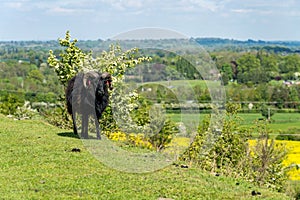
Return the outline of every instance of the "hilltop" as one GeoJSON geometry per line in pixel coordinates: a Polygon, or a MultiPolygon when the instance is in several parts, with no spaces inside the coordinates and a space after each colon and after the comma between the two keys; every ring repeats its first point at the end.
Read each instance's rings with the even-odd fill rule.
{"type": "Polygon", "coordinates": [[[16,121],[0,116],[0,131],[1,137],[0,178],[1,186],[0,190],[1,198],[6,199],[117,199],[151,199],[155,200],[161,197],[167,198],[184,200],[201,199],[248,199],[252,198],[265,199],[289,199],[285,195],[255,186],[242,180],[238,180],[222,176],[216,176],[195,168],[183,168],[172,165],[158,171],[140,174],[128,173],[117,171],[105,166],[89,153],[81,141],[72,135],[72,131],[59,129],[41,121],[27,120],[29,121],[16,121]],[[72,151],[73,148],[80,149],[76,152],[72,151]],[[256,196],[253,195],[255,190],[256,196]]]}

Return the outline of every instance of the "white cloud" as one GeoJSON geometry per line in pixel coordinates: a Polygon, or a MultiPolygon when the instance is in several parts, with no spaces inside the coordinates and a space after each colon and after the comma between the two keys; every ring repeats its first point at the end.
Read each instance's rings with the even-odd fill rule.
{"type": "MultiPolygon", "coordinates": [[[[8,2],[4,2],[4,6],[10,9],[12,9],[18,11],[26,11],[39,12],[54,13],[69,14],[78,13],[89,12],[93,9],[93,4],[89,4],[89,2],[94,2],[92,1],[80,0],[76,1],[68,0],[61,1],[57,0],[50,1],[46,1],[24,0],[13,0],[15,1],[8,2]]],[[[1,0],[0,3],[1,5],[1,0]]]]}
{"type": "Polygon", "coordinates": [[[232,9],[231,11],[235,13],[242,13],[240,14],[251,13],[255,11],[252,9],[232,9]]]}
{"type": "Polygon", "coordinates": [[[275,15],[282,14],[287,15],[291,14],[292,10],[296,11],[296,10],[300,11],[300,3],[299,1],[289,0],[282,1],[272,0],[265,1],[257,0],[244,0],[242,1],[235,1],[230,4],[230,11],[235,13],[246,14],[251,14],[256,15],[254,14],[263,15],[275,15]]]}
{"type": "MultiPolygon", "coordinates": [[[[111,6],[115,9],[120,10],[124,10],[132,8],[135,9],[141,8],[143,5],[143,1],[141,0],[100,0],[100,2],[105,3],[111,6]]],[[[144,4],[146,2],[145,0],[144,4]]]]}
{"type": "Polygon", "coordinates": [[[19,9],[23,6],[23,2],[10,2],[6,3],[7,6],[11,8],[18,9],[19,9]]]}
{"type": "Polygon", "coordinates": [[[201,8],[204,10],[210,11],[211,12],[215,12],[223,10],[232,0],[182,0],[185,4],[190,6],[194,6],[196,9],[201,8]]]}
{"type": "Polygon", "coordinates": [[[85,8],[74,8],[66,7],[58,5],[56,6],[51,6],[46,9],[46,12],[52,14],[69,15],[77,14],[81,14],[90,13],[94,11],[93,9],[85,8]]]}
{"type": "Polygon", "coordinates": [[[56,7],[50,8],[48,12],[52,13],[65,14],[72,14],[76,12],[78,10],[68,8],[64,8],[59,6],[54,6],[56,7]]]}
{"type": "Polygon", "coordinates": [[[218,6],[216,2],[215,1],[205,0],[189,0],[190,2],[191,3],[198,6],[208,10],[214,12],[218,9],[218,6]]]}
{"type": "Polygon", "coordinates": [[[30,2],[26,0],[20,0],[18,1],[4,1],[4,7],[6,7],[6,8],[15,10],[20,11],[30,11],[31,9],[30,2]]]}

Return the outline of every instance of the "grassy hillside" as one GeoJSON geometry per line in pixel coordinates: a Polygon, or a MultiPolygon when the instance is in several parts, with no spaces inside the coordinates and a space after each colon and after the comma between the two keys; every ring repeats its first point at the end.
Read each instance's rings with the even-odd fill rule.
{"type": "Polygon", "coordinates": [[[198,169],[170,166],[156,172],[140,174],[126,173],[110,169],[102,164],[87,151],[80,140],[72,136],[71,132],[55,128],[41,121],[14,121],[0,116],[0,141],[1,139],[0,158],[0,189],[1,199],[119,199],[157,199],[161,197],[176,199],[251,199],[288,199],[286,196],[257,187],[243,181],[209,174],[198,169]],[[253,190],[261,192],[261,195],[252,197],[251,193],[253,190]],[[72,148],[79,148],[81,152],[73,152],[72,148]]]}

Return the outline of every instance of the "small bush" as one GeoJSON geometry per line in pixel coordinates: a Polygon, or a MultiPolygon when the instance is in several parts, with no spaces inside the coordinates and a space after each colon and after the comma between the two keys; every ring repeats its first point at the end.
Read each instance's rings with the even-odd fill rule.
{"type": "Polygon", "coordinates": [[[133,133],[127,134],[123,132],[119,131],[113,132],[105,131],[105,135],[111,140],[114,141],[124,142],[126,144],[130,146],[142,148],[153,149],[153,147],[149,141],[147,141],[147,138],[145,138],[144,134],[138,133],[140,134],[135,134],[133,133]]]}
{"type": "Polygon", "coordinates": [[[179,132],[178,128],[174,122],[169,119],[164,120],[164,124],[160,131],[158,133],[154,134],[148,138],[148,140],[156,150],[156,151],[160,151],[166,148],[166,147],[172,140],[175,134],[179,132]]]}
{"type": "Polygon", "coordinates": [[[14,118],[20,120],[28,119],[32,119],[33,117],[38,115],[38,112],[34,109],[31,108],[29,104],[29,102],[24,102],[26,103],[22,106],[17,108],[17,109],[14,114],[14,118]]]}
{"type": "Polygon", "coordinates": [[[144,127],[145,133],[145,138],[151,145],[156,151],[160,151],[166,148],[166,147],[172,140],[174,135],[179,132],[179,130],[175,122],[171,121],[164,112],[166,109],[159,106],[154,105],[146,99],[139,95],[138,101],[139,103],[137,108],[130,114],[136,124],[141,127],[144,127]],[[152,107],[149,106],[152,105],[152,107]]]}
{"type": "Polygon", "coordinates": [[[153,149],[153,147],[151,143],[146,139],[148,138],[145,138],[144,134],[133,134],[133,133],[128,135],[128,142],[132,145],[138,147],[150,149],[153,149]]]}
{"type": "Polygon", "coordinates": [[[171,120],[166,120],[164,125],[160,131],[156,134],[154,134],[149,137],[149,135],[140,133],[137,134],[133,133],[127,134],[123,132],[119,131],[112,132],[108,131],[105,131],[105,134],[110,140],[115,141],[125,142],[131,146],[143,148],[152,149],[158,151],[165,149],[172,140],[174,135],[177,131],[178,130],[174,122],[170,121],[171,120]]]}
{"type": "Polygon", "coordinates": [[[275,114],[275,110],[271,108],[264,104],[261,106],[261,112],[262,116],[269,120],[270,120],[273,115],[275,114]]]}
{"type": "Polygon", "coordinates": [[[257,124],[257,130],[259,134],[259,138],[255,142],[254,146],[251,150],[251,155],[250,160],[251,159],[252,178],[250,180],[261,186],[263,185],[281,192],[284,190],[284,186],[288,178],[287,172],[285,166],[284,168],[283,162],[286,157],[287,153],[287,149],[283,144],[279,144],[275,143],[274,139],[269,139],[270,132],[265,124],[257,124]]]}
{"type": "Polygon", "coordinates": [[[14,115],[17,110],[18,107],[22,107],[23,106],[25,102],[24,95],[10,94],[6,94],[0,97],[0,113],[7,115],[14,115]]]}
{"type": "Polygon", "coordinates": [[[71,129],[73,128],[71,116],[68,113],[65,107],[63,106],[59,106],[54,108],[48,109],[46,110],[41,113],[45,118],[47,122],[51,124],[60,128],[67,129],[71,129]]]}
{"type": "Polygon", "coordinates": [[[108,137],[110,139],[114,141],[126,141],[127,139],[127,137],[125,133],[118,131],[120,132],[114,132],[109,134],[108,137]]]}

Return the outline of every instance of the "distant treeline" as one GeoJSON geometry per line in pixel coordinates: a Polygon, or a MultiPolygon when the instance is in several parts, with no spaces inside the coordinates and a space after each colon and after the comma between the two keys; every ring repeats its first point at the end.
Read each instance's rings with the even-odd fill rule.
{"type": "MultiPolygon", "coordinates": [[[[219,77],[223,82],[226,87],[227,99],[237,102],[279,102],[273,107],[282,108],[299,108],[300,86],[300,57],[299,53],[300,47],[300,42],[296,41],[256,41],[252,40],[242,41],[226,39],[212,38],[190,38],[207,48],[207,51],[215,65],[217,70],[209,72],[214,76],[219,77]]],[[[53,69],[49,68],[47,59],[51,48],[58,57],[62,50],[57,41],[0,41],[0,103],[8,101],[13,103],[27,101],[34,102],[38,101],[49,102],[54,102],[64,93],[64,89],[59,82],[53,69]]],[[[138,67],[129,73],[127,81],[143,82],[160,81],[185,80],[202,80],[203,78],[199,72],[189,60],[193,60],[193,54],[189,55],[189,59],[184,58],[174,53],[162,50],[178,40],[160,40],[161,45],[159,50],[145,51],[142,49],[139,53],[153,57],[151,62],[138,67]]],[[[85,51],[93,51],[94,54],[98,54],[107,49],[110,43],[116,43],[116,41],[106,40],[80,40],[77,45],[85,51]]],[[[201,103],[207,103],[210,99],[209,91],[201,85],[195,85],[193,89],[196,92],[190,94],[182,87],[178,88],[183,96],[185,96],[187,100],[194,99],[201,103]],[[190,95],[195,95],[191,99],[190,95]]],[[[150,97],[154,96],[158,97],[158,102],[176,102],[170,94],[162,89],[160,91],[154,90],[148,94],[144,93],[150,97]]],[[[139,46],[138,43],[151,44],[152,40],[143,40],[141,41],[129,41],[129,44],[139,46]]]]}

